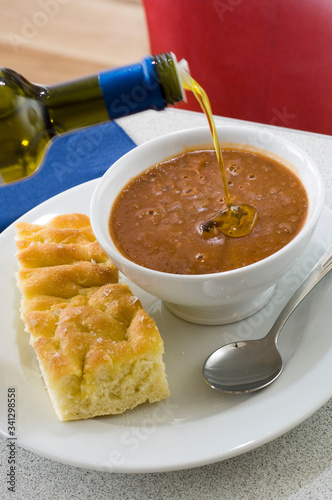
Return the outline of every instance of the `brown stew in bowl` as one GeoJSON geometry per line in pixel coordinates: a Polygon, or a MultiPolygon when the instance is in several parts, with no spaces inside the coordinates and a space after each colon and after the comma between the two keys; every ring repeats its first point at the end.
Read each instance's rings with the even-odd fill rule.
{"type": "Polygon", "coordinates": [[[229,148],[222,151],[232,203],[252,205],[258,212],[258,219],[253,231],[245,237],[233,238],[223,235],[216,227],[214,235],[206,235],[200,228],[201,224],[226,207],[226,203],[220,178],[220,172],[214,151],[204,150],[187,152],[157,164],[129,182],[116,199],[110,216],[109,227],[112,238],[120,252],[129,259],[142,266],[164,272],[180,274],[200,274],[221,272],[243,267],[263,259],[285,246],[299,233],[305,222],[308,209],[308,196],[300,180],[290,169],[275,159],[257,152],[229,148]]]}

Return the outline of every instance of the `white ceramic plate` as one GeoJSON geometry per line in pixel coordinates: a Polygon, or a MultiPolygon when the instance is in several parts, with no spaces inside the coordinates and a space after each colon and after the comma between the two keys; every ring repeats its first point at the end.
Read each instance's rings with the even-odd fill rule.
{"type": "MultiPolygon", "coordinates": [[[[264,335],[289,297],[328,246],[332,244],[332,212],[324,207],[317,229],[303,257],[279,282],[271,301],[255,315],[238,323],[222,326],[201,326],[188,323],[174,316],[156,299],[132,285],[132,290],[141,300],[148,313],[155,319],[165,342],[165,361],[172,395],[168,400],[152,405],[144,405],[121,416],[96,418],[86,421],[62,423],[57,420],[44,387],[33,352],[19,316],[20,295],[15,284],[16,261],[15,254],[14,227],[9,227],[0,237],[1,266],[0,369],[0,431],[7,438],[7,387],[15,387],[17,394],[17,436],[19,445],[45,457],[76,466],[118,472],[153,472],[174,470],[198,466],[232,457],[253,449],[281,435],[311,415],[332,396],[332,337],[330,333],[332,318],[332,276],[326,277],[294,313],[281,334],[279,343],[285,362],[284,372],[270,387],[250,395],[224,395],[213,390],[202,380],[201,367],[207,355],[220,345],[226,342],[264,335]]],[[[43,223],[56,214],[74,212],[88,213],[90,199],[97,181],[91,181],[54,197],[28,213],[22,219],[29,222],[43,223]]]]}

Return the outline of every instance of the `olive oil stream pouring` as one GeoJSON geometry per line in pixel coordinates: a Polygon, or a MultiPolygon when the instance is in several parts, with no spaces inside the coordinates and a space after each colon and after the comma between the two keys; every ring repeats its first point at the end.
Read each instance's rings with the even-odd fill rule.
{"type": "Polygon", "coordinates": [[[223,157],[209,99],[204,89],[191,76],[185,67],[181,66],[181,76],[185,90],[189,90],[193,92],[207,118],[211,133],[225,193],[226,209],[220,211],[211,219],[202,223],[199,229],[208,237],[214,237],[219,231],[225,235],[235,238],[245,236],[251,233],[257,222],[258,213],[255,207],[243,204],[233,204],[230,196],[223,157]]]}
{"type": "Polygon", "coordinates": [[[0,185],[20,180],[35,173],[42,162],[45,152],[53,137],[64,133],[150,109],[162,110],[167,106],[183,100],[185,96],[180,75],[180,67],[188,67],[185,60],[178,62],[173,53],[162,53],[158,55],[148,56],[139,63],[101,72],[98,74],[59,84],[47,86],[33,84],[11,69],[0,68],[0,185]]]}

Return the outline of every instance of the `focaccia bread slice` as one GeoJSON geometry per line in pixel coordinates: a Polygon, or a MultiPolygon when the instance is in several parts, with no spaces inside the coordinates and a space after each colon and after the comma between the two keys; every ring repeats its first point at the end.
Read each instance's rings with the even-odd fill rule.
{"type": "Polygon", "coordinates": [[[97,416],[121,413],[147,401],[154,402],[170,396],[162,356],[164,349],[163,343],[155,323],[144,310],[139,300],[131,292],[128,286],[118,283],[118,271],[95,240],[88,216],[80,214],[69,214],[55,217],[45,225],[30,224],[21,222],[16,224],[18,257],[20,268],[18,274],[18,284],[22,293],[21,313],[27,330],[30,334],[30,341],[36,353],[45,384],[57,416],[62,421],[90,418],[97,416]]]}

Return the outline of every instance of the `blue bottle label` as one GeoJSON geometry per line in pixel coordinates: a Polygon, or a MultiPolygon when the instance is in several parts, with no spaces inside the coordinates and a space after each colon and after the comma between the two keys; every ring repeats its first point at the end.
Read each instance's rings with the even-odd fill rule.
{"type": "Polygon", "coordinates": [[[161,89],[153,61],[151,57],[147,57],[139,63],[110,70],[99,73],[99,83],[110,119],[114,119],[139,112],[149,109],[162,110],[165,108],[165,104],[161,89]]]}

